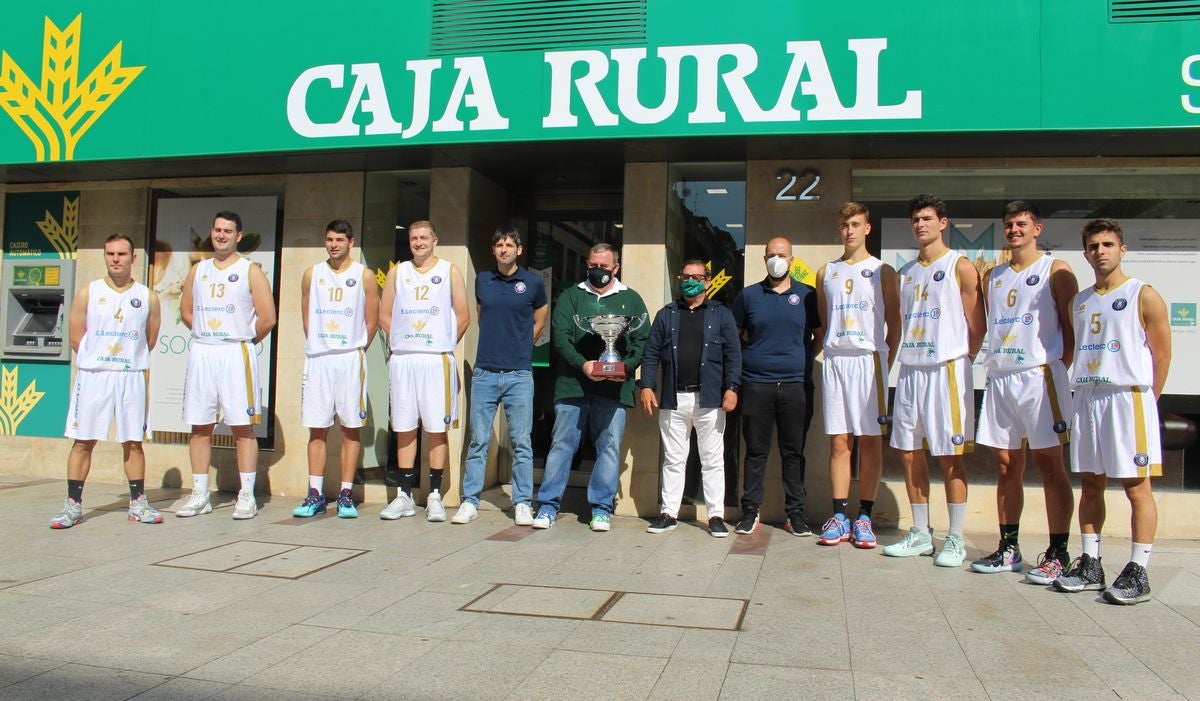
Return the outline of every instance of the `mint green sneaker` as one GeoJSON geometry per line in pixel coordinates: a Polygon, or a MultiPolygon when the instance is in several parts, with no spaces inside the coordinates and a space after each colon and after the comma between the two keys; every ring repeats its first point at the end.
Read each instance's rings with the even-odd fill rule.
{"type": "Polygon", "coordinates": [[[610,529],[610,516],[606,513],[598,513],[593,514],[590,523],[591,530],[595,532],[608,532],[610,529]]]}
{"type": "Polygon", "coordinates": [[[908,532],[904,539],[883,548],[883,554],[890,557],[910,557],[934,554],[934,549],[932,538],[932,529],[926,532],[913,526],[908,532]]]}
{"type": "Polygon", "coordinates": [[[945,544],[942,549],[935,558],[934,565],[941,567],[955,568],[961,567],[965,559],[966,555],[965,547],[962,536],[951,533],[946,536],[945,544]]]}

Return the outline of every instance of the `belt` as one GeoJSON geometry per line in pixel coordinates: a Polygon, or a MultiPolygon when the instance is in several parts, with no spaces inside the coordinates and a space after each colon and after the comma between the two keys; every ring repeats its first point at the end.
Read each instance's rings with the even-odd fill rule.
{"type": "Polygon", "coordinates": [[[695,384],[693,385],[682,385],[677,387],[677,392],[684,393],[697,392],[701,389],[699,384],[695,384]]]}

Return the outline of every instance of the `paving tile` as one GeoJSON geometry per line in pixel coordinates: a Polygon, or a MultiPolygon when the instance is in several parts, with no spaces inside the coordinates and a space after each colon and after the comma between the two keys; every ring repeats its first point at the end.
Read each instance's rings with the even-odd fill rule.
{"type": "Polygon", "coordinates": [[[238,649],[187,672],[186,676],[193,679],[232,684],[240,682],[318,644],[322,641],[336,634],[337,630],[299,625],[294,625],[238,649]]]}
{"type": "Polygon", "coordinates": [[[956,676],[970,670],[970,665],[959,641],[945,621],[932,620],[924,624],[917,620],[911,620],[902,625],[879,625],[861,624],[851,628],[849,636],[849,654],[854,672],[873,672],[883,674],[910,674],[918,671],[924,677],[956,676]]]}
{"type": "Polygon", "coordinates": [[[549,616],[584,619],[590,619],[617,593],[610,590],[602,590],[533,586],[515,585],[501,585],[468,605],[467,610],[514,614],[549,616]]]}
{"type": "Polygon", "coordinates": [[[261,687],[250,684],[241,684],[229,687],[210,698],[210,701],[262,701],[267,698],[273,701],[326,701],[333,696],[329,694],[305,693],[300,691],[261,687]]]}
{"type": "Polygon", "coordinates": [[[1123,646],[1162,681],[1176,692],[1181,693],[1189,697],[1200,697],[1200,666],[1196,663],[1200,658],[1200,644],[1192,643],[1178,643],[1167,645],[1157,644],[1143,640],[1128,640],[1122,642],[1123,646]]]}
{"type": "Polygon", "coordinates": [[[705,699],[718,699],[724,682],[728,665],[708,660],[700,660],[672,658],[667,664],[650,694],[649,699],[666,701],[678,699],[687,699],[697,701],[705,699]]]}
{"type": "Polygon", "coordinates": [[[580,624],[580,620],[572,619],[505,615],[481,615],[449,637],[452,641],[465,640],[486,642],[511,646],[532,646],[550,648],[558,647],[580,624]]]}
{"type": "Polygon", "coordinates": [[[742,617],[746,602],[741,600],[635,593],[626,593],[599,619],[605,621],[731,630],[737,630],[742,617]]]}
{"type": "Polygon", "coordinates": [[[843,701],[854,696],[854,686],[851,672],[845,671],[737,663],[731,663],[727,671],[720,699],[800,698],[806,701],[828,699],[832,701],[843,701]]]}
{"type": "Polygon", "coordinates": [[[91,701],[124,700],[164,683],[169,677],[125,670],[74,664],[67,664],[9,686],[0,688],[0,701],[60,701],[65,698],[85,698],[91,701]]]}
{"type": "Polygon", "coordinates": [[[557,646],[562,649],[586,652],[661,658],[670,657],[684,631],[679,628],[596,621],[583,621],[557,646]]]}
{"type": "Polygon", "coordinates": [[[404,666],[403,670],[359,698],[371,700],[387,701],[401,696],[410,695],[424,699],[447,699],[502,698],[514,689],[554,652],[549,648],[533,646],[499,644],[492,642],[469,640],[442,641],[420,657],[404,666]]]}
{"type": "Polygon", "coordinates": [[[849,640],[844,624],[821,623],[800,621],[783,623],[770,621],[756,624],[740,633],[731,658],[733,662],[751,664],[768,663],[774,665],[837,670],[851,670],[849,640]],[[802,645],[797,641],[812,641],[802,645]]]}
{"type": "Polygon", "coordinates": [[[10,685],[31,677],[38,675],[62,665],[62,661],[12,655],[0,655],[0,687],[10,685]]]}
{"type": "Polygon", "coordinates": [[[229,688],[228,684],[210,681],[176,677],[133,697],[130,701],[203,701],[211,699],[229,688]]]}
{"type": "Polygon", "coordinates": [[[982,680],[1012,679],[1014,670],[1022,670],[1022,674],[1055,679],[1055,683],[1073,688],[1080,686],[1087,688],[1106,685],[1086,663],[1081,655],[1053,636],[1027,635],[1020,631],[1013,631],[1005,635],[993,633],[978,633],[968,636],[959,636],[960,643],[975,674],[982,680]]]}
{"type": "MultiPolygon", "coordinates": [[[[1006,680],[982,680],[982,684],[991,701],[1028,701],[1032,699],[1042,699],[1047,697],[1047,684],[1043,681],[1010,678],[1006,680]]],[[[1069,691],[1069,697],[1071,701],[1121,701],[1122,697],[1112,690],[1107,688],[1080,688],[1072,686],[1069,691]]]]}
{"type": "Polygon", "coordinates": [[[656,684],[667,661],[663,658],[561,650],[555,650],[505,697],[513,700],[533,698],[564,698],[611,699],[622,701],[646,698],[656,684]]]}
{"type": "Polygon", "coordinates": [[[296,549],[234,568],[231,572],[239,574],[291,578],[295,579],[317,572],[362,555],[364,551],[352,549],[303,546],[296,549]]]}
{"type": "Polygon", "coordinates": [[[263,559],[296,550],[298,546],[280,543],[271,543],[248,540],[240,540],[234,542],[162,561],[159,566],[167,567],[184,568],[222,572],[230,571],[263,559]]]}
{"type": "Polygon", "coordinates": [[[682,634],[672,654],[672,659],[678,659],[704,661],[719,661],[724,662],[729,660],[736,645],[739,633],[733,631],[685,629],[682,634]]]}
{"type": "Polygon", "coordinates": [[[415,636],[423,639],[446,638],[452,635],[481,616],[491,615],[458,610],[472,597],[424,591],[419,591],[357,622],[355,629],[401,636],[415,636]]]}
{"type": "MultiPolygon", "coordinates": [[[[990,698],[981,681],[973,676],[945,676],[926,674],[885,673],[856,670],[853,675],[854,687],[854,698],[858,701],[956,701],[977,699],[986,701],[990,698]]],[[[958,671],[960,675],[965,671],[961,667],[958,671]]]]}

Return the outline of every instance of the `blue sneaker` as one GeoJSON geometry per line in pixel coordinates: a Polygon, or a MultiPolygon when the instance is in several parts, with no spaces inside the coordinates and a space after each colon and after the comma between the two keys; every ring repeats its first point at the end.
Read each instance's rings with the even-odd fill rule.
{"type": "Polygon", "coordinates": [[[349,519],[358,518],[358,513],[353,498],[351,490],[342,490],[337,499],[338,518],[349,519]]]}
{"type": "Polygon", "coordinates": [[[533,529],[548,529],[552,527],[556,518],[556,513],[552,508],[542,507],[539,510],[531,525],[533,529]]]}
{"type": "Polygon", "coordinates": [[[301,505],[293,509],[292,515],[295,517],[306,518],[325,513],[326,511],[326,500],[324,496],[315,489],[310,488],[308,495],[301,505]]]}
{"type": "Polygon", "coordinates": [[[854,547],[862,549],[870,549],[875,548],[877,544],[877,540],[872,528],[872,522],[867,516],[862,516],[853,522],[851,530],[851,542],[854,547]]]}
{"type": "Polygon", "coordinates": [[[845,515],[840,513],[835,515],[826,521],[823,527],[823,531],[817,540],[818,544],[830,546],[837,545],[850,539],[850,524],[845,515]]]}

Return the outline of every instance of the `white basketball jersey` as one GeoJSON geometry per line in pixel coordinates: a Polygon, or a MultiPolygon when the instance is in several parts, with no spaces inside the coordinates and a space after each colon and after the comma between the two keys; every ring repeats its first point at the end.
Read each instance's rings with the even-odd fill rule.
{"type": "Polygon", "coordinates": [[[903,364],[918,366],[936,365],[967,355],[969,349],[968,332],[956,272],[957,261],[963,256],[953,251],[947,251],[938,259],[925,266],[915,259],[903,266],[899,272],[899,286],[901,313],[901,346],[896,358],[903,364]]]}
{"type": "Polygon", "coordinates": [[[1072,318],[1077,346],[1071,371],[1071,383],[1076,386],[1092,385],[1151,386],[1153,382],[1153,364],[1139,310],[1139,295],[1145,283],[1135,278],[1130,278],[1118,287],[1103,294],[1097,293],[1093,286],[1079,292],[1073,299],[1072,318]]]}
{"type": "Polygon", "coordinates": [[[1063,344],[1057,309],[1052,293],[1051,282],[1052,257],[1044,253],[1039,259],[1023,270],[1014,270],[1009,262],[998,265],[991,271],[987,293],[987,312],[988,316],[987,337],[989,352],[987,368],[997,371],[1011,371],[1036,367],[1062,358],[1063,344]]]}
{"type": "Polygon", "coordinates": [[[103,278],[89,283],[85,333],[81,339],[76,363],[80,369],[127,371],[149,370],[150,364],[146,327],[149,312],[149,289],[143,284],[135,282],[123,292],[116,292],[103,278]]]}
{"type": "Polygon", "coordinates": [[[247,258],[239,256],[235,263],[223,269],[217,269],[214,259],[206,259],[197,263],[193,283],[193,309],[192,332],[196,342],[209,344],[230,342],[253,341],[257,316],[250,290],[249,277],[251,262],[247,258]]]}
{"type": "Polygon", "coordinates": [[[838,260],[828,263],[825,269],[824,288],[827,306],[827,329],[825,334],[824,347],[827,353],[842,351],[887,351],[886,340],[883,294],[880,276],[882,261],[872,256],[853,264],[838,260]]]}
{"type": "Polygon", "coordinates": [[[431,269],[423,273],[417,271],[409,260],[398,265],[395,277],[396,288],[391,320],[390,347],[393,352],[426,352],[435,353],[452,352],[457,344],[457,321],[453,308],[450,276],[451,266],[449,261],[439,260],[431,269]]]}
{"type": "Polygon", "coordinates": [[[312,266],[308,300],[307,335],[305,345],[306,355],[313,356],[365,348],[368,339],[365,312],[365,295],[363,285],[364,265],[356,262],[340,273],[333,270],[326,261],[312,266]]]}

